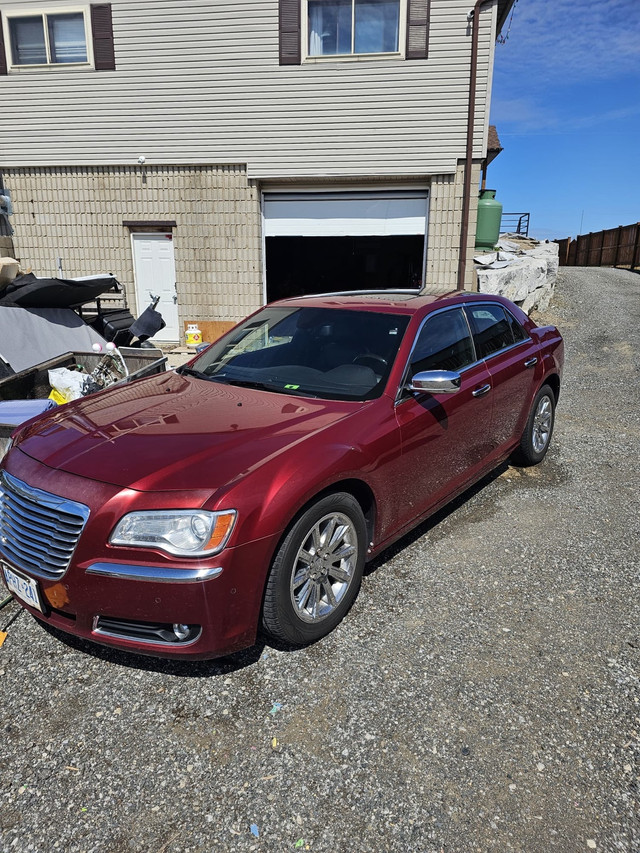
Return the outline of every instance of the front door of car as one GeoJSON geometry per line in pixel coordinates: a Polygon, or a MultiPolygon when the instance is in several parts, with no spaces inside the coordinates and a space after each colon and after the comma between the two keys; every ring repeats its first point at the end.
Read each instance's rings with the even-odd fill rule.
{"type": "Polygon", "coordinates": [[[410,360],[408,378],[423,370],[446,370],[459,372],[461,379],[459,391],[449,394],[403,393],[396,407],[396,416],[400,431],[402,451],[398,461],[398,472],[401,482],[402,505],[398,513],[399,527],[422,515],[473,478],[484,466],[492,448],[489,438],[492,414],[491,379],[485,363],[476,361],[468,324],[461,307],[437,313],[428,318],[418,335],[410,360]]]}

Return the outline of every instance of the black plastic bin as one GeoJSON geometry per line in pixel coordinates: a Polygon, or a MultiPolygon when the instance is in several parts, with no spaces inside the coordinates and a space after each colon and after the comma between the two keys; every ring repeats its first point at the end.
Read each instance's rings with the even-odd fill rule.
{"type": "Polygon", "coordinates": [[[119,347],[127,346],[133,338],[130,329],[134,322],[134,317],[128,309],[112,308],[114,309],[102,309],[96,317],[89,321],[89,325],[102,336],[105,340],[113,342],[119,347]]]}

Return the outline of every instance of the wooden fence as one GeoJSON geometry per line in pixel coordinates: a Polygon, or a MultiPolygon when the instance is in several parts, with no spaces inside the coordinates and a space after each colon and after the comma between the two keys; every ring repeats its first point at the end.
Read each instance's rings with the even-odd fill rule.
{"type": "Polygon", "coordinates": [[[634,224],[582,235],[574,239],[569,237],[564,239],[553,241],[559,244],[559,261],[561,266],[596,266],[623,267],[632,270],[640,268],[640,223],[634,224]]]}

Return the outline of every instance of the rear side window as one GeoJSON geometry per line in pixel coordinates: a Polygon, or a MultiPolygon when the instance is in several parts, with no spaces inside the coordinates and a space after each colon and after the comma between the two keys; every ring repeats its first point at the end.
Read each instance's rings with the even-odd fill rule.
{"type": "Polygon", "coordinates": [[[455,309],[435,315],[427,320],[419,333],[410,363],[410,374],[412,378],[416,373],[429,370],[439,370],[458,371],[475,361],[474,349],[468,325],[462,309],[455,309]]]}
{"type": "Polygon", "coordinates": [[[509,311],[505,311],[507,318],[510,323],[515,342],[518,342],[530,338],[527,332],[513,316],[509,311]]]}
{"type": "Polygon", "coordinates": [[[504,310],[501,305],[493,304],[467,305],[468,313],[474,337],[478,358],[485,358],[515,343],[514,331],[511,324],[515,322],[513,317],[504,310]]]}

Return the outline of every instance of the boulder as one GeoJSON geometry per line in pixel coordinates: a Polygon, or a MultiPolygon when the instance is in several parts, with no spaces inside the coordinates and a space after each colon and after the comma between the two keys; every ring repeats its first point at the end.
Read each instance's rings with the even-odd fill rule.
{"type": "Polygon", "coordinates": [[[509,265],[501,268],[477,269],[479,292],[501,295],[516,303],[528,314],[534,309],[544,310],[548,305],[552,296],[558,272],[558,254],[559,248],[557,243],[541,242],[517,255],[509,265]]]}

